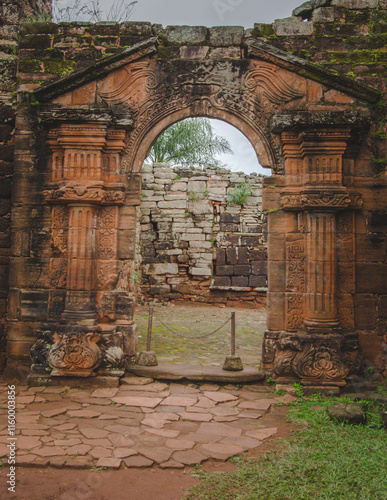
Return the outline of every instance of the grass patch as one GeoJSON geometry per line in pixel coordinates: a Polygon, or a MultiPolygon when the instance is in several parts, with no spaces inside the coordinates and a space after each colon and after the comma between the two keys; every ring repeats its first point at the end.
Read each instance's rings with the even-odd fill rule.
{"type": "Polygon", "coordinates": [[[380,415],[381,405],[373,402],[362,402],[367,415],[368,424],[364,426],[337,424],[329,419],[326,408],[334,404],[353,401],[347,398],[326,398],[316,395],[308,398],[302,398],[291,405],[289,419],[294,422],[302,423],[306,426],[301,431],[296,431],[291,439],[284,442],[281,451],[271,451],[259,459],[242,457],[234,459],[238,466],[238,470],[232,474],[196,472],[202,480],[202,484],[190,490],[185,498],[189,500],[336,500],[386,500],[387,488],[387,476],[385,472],[387,465],[387,433],[382,427],[380,415]]]}

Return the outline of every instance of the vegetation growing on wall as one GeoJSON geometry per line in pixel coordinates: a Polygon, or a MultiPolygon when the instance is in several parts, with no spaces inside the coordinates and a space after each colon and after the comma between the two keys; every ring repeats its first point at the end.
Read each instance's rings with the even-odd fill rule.
{"type": "Polygon", "coordinates": [[[242,205],[246,202],[247,198],[253,194],[253,191],[251,186],[249,182],[245,183],[241,183],[236,186],[234,191],[229,193],[228,194],[227,202],[229,205],[232,204],[242,205]]]}

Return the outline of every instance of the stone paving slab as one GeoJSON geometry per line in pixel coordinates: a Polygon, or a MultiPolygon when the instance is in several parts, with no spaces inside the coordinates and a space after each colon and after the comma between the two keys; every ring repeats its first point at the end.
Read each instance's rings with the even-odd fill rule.
{"type": "MultiPolygon", "coordinates": [[[[130,375],[119,388],[107,387],[100,388],[42,387],[18,387],[18,398],[24,403],[17,409],[17,466],[43,466],[78,468],[104,467],[113,469],[120,468],[138,468],[155,466],[165,469],[177,469],[195,465],[207,460],[226,460],[232,456],[259,447],[265,440],[273,437],[277,432],[270,418],[270,409],[278,404],[283,405],[295,400],[293,396],[287,397],[273,396],[270,389],[253,385],[240,388],[234,385],[222,386],[212,383],[197,385],[193,383],[173,383],[156,382],[151,378],[143,379],[130,375]]],[[[6,425],[6,404],[5,400],[0,407],[0,417],[5,423],[0,428],[0,459],[8,457],[8,429],[6,425]]],[[[0,394],[7,388],[4,384],[0,384],[0,394]]]]}
{"type": "Polygon", "coordinates": [[[161,380],[170,380],[213,381],[223,383],[230,382],[235,383],[261,382],[265,380],[265,374],[261,372],[256,368],[252,367],[246,367],[241,371],[236,372],[230,371],[225,371],[220,367],[196,366],[190,366],[186,364],[159,362],[157,366],[153,367],[148,367],[136,365],[131,365],[129,369],[131,373],[141,377],[150,377],[161,380]]]}

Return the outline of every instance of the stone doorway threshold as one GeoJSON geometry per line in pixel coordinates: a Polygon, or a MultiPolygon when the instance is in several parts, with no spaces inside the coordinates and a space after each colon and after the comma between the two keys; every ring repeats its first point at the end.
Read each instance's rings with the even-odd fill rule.
{"type": "Polygon", "coordinates": [[[215,382],[236,383],[259,382],[265,382],[265,374],[259,371],[258,368],[250,367],[246,367],[241,371],[231,372],[233,371],[225,371],[220,367],[198,366],[192,365],[185,363],[175,363],[159,362],[158,366],[146,367],[148,366],[130,365],[126,370],[138,376],[151,378],[161,380],[170,380],[177,381],[181,380],[215,382]]]}

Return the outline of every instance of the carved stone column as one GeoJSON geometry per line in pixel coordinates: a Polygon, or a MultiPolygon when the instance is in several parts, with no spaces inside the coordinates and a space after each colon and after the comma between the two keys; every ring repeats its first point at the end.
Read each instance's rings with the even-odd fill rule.
{"type": "Polygon", "coordinates": [[[346,129],[320,129],[297,133],[282,133],[286,173],[286,186],[281,195],[281,207],[285,212],[292,211],[297,213],[298,227],[285,235],[287,243],[286,264],[286,331],[278,333],[273,366],[277,381],[286,382],[300,380],[303,384],[317,387],[345,385],[345,378],[357,361],[352,359],[358,355],[353,352],[353,334],[344,334],[338,318],[337,261],[337,214],[352,207],[352,201],[347,188],[343,186],[342,161],[351,132],[346,129]],[[346,353],[347,335],[351,336],[351,354],[346,353]]]}
{"type": "Polygon", "coordinates": [[[349,130],[322,130],[300,133],[304,170],[304,184],[301,194],[301,202],[307,213],[306,242],[306,262],[305,327],[309,333],[332,333],[338,330],[336,279],[337,269],[336,246],[336,212],[347,208],[351,203],[348,191],[342,184],[343,180],[342,169],[342,159],[351,135],[349,130]]]}
{"type": "Polygon", "coordinates": [[[97,325],[96,296],[99,285],[98,275],[101,267],[101,258],[109,258],[109,270],[116,268],[117,222],[104,231],[98,218],[105,215],[107,209],[118,218],[117,207],[123,204],[125,196],[123,185],[119,183],[120,154],[124,148],[125,130],[109,130],[106,122],[88,122],[79,124],[65,123],[50,132],[48,142],[52,151],[51,174],[52,183],[44,193],[47,202],[53,205],[52,241],[54,249],[51,268],[51,283],[66,290],[65,305],[61,323],[55,326],[51,345],[47,350],[47,360],[54,376],[91,376],[100,368],[105,375],[110,362],[116,374],[124,354],[119,343],[112,341],[120,336],[113,325],[104,325],[103,330],[97,325]],[[109,231],[109,253],[106,252],[106,231],[109,231]]]}

